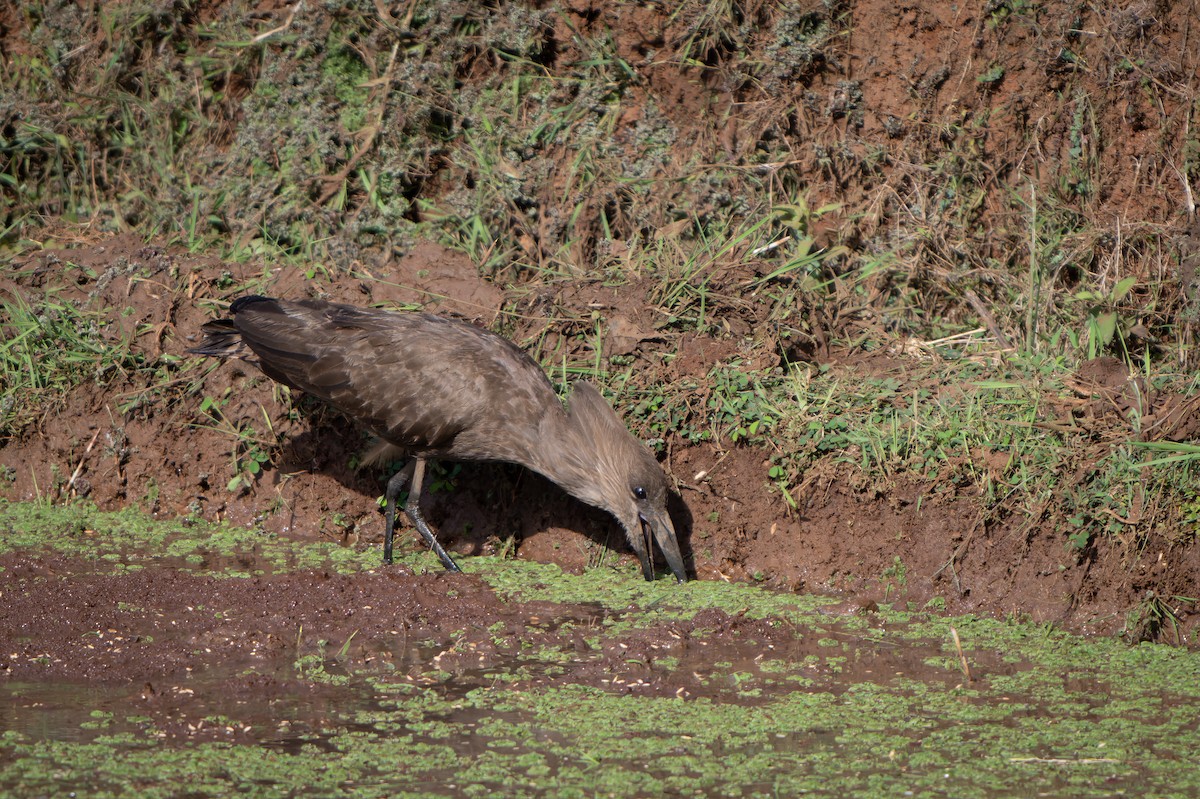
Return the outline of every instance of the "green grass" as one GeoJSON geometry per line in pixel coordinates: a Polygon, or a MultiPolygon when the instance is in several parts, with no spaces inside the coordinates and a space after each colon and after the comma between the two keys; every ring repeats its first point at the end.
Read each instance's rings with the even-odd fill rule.
{"type": "Polygon", "coordinates": [[[133,345],[132,336],[113,336],[112,329],[120,326],[110,324],[112,309],[82,310],[73,303],[59,298],[52,290],[32,300],[14,292],[0,303],[0,441],[16,435],[42,418],[58,411],[76,386],[93,381],[101,385],[124,379],[145,365],[146,357],[133,345]]]}
{"type": "Polygon", "coordinates": [[[749,370],[737,358],[713,367],[705,379],[628,391],[631,422],[648,438],[771,446],[770,465],[762,477],[775,484],[790,504],[806,473],[822,461],[881,490],[902,478],[982,497],[981,513],[991,521],[1024,517],[1057,531],[1067,549],[1080,552],[1106,536],[1132,536],[1144,540],[1165,532],[1184,542],[1197,536],[1195,480],[1200,476],[1200,461],[1188,444],[1140,442],[1136,416],[1124,429],[1098,431],[1070,414],[1076,398],[1063,381],[1063,359],[1031,356],[1001,360],[991,354],[959,351],[968,337],[931,351],[935,357],[924,365],[909,364],[885,377],[854,369],[804,366],[749,370]]]}

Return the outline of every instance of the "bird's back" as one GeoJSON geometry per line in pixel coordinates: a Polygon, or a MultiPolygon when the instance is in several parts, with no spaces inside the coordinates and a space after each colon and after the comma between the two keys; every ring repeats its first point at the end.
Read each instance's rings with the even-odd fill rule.
{"type": "Polygon", "coordinates": [[[411,452],[460,460],[499,460],[525,463],[536,446],[546,417],[565,412],[545,374],[526,354],[509,341],[467,323],[423,313],[403,313],[314,301],[287,301],[255,297],[237,301],[231,307],[233,326],[269,377],[330,402],[392,444],[411,452]]]}

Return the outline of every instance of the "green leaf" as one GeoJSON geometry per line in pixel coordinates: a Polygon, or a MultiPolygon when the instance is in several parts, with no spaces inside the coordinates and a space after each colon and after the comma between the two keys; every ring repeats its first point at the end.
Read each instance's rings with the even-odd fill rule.
{"type": "Polygon", "coordinates": [[[1137,278],[1133,276],[1129,276],[1119,281],[1114,288],[1111,294],[1111,302],[1116,303],[1123,299],[1137,282],[1137,278]]]}
{"type": "Polygon", "coordinates": [[[1116,330],[1117,320],[1117,314],[1114,312],[1106,312],[1097,316],[1093,322],[1098,345],[1105,346],[1112,342],[1116,330]]]}

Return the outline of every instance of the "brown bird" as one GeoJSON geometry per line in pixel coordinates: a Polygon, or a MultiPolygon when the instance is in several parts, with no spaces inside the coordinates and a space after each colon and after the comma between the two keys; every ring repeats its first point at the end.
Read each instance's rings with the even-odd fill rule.
{"type": "Polygon", "coordinates": [[[291,301],[250,295],[231,302],[229,317],[204,324],[205,339],[191,353],[224,358],[236,356],[255,363],[269,378],[329,402],[413,459],[387,483],[384,562],[391,563],[397,495],[411,481],[405,512],[448,571],[459,570],[426,523],[418,505],[427,459],[515,462],[545,476],[574,497],[611,513],[621,524],[648,580],[655,578],[651,540],[656,542],[674,576],[682,583],[688,578],[667,507],[668,481],[651,452],[632,435],[592,384],[575,382],[565,410],[544,372],[527,354],[506,339],[466,323],[424,313],[404,313],[318,301],[291,301]]]}

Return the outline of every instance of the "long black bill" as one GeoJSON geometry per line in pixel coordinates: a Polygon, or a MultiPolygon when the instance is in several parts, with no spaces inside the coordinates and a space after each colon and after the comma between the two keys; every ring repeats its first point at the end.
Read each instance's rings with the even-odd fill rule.
{"type": "Polygon", "coordinates": [[[685,583],[688,578],[683,558],[680,551],[673,525],[666,512],[660,515],[640,517],[644,542],[644,548],[639,554],[645,579],[652,582],[655,578],[653,563],[653,549],[651,538],[657,543],[659,549],[678,583],[685,583]]]}

